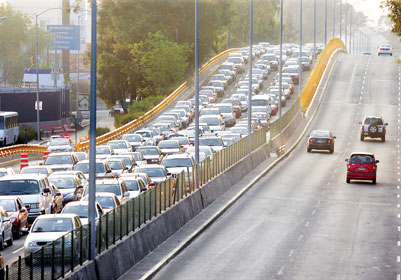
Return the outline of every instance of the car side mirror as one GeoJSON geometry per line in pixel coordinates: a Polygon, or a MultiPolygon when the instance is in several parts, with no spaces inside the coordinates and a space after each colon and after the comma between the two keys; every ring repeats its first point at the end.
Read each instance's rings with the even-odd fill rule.
{"type": "Polygon", "coordinates": [[[45,193],[50,193],[51,192],[49,188],[44,188],[43,191],[45,193]]]}
{"type": "Polygon", "coordinates": [[[45,164],[41,162],[38,164],[42,166],[45,164]]]}
{"type": "Polygon", "coordinates": [[[334,139],[336,139],[336,136],[331,137],[334,139]]]}
{"type": "Polygon", "coordinates": [[[167,172],[167,176],[171,176],[173,174],[171,172],[167,172]]]}
{"type": "Polygon", "coordinates": [[[112,169],[111,171],[110,169],[106,171],[106,174],[108,174],[112,173],[112,169]]]}
{"type": "Polygon", "coordinates": [[[383,124],[386,126],[389,124],[387,123],[383,124]]]}
{"type": "Polygon", "coordinates": [[[54,195],[59,196],[61,196],[61,194],[62,193],[58,192],[54,195]]]}
{"type": "Polygon", "coordinates": [[[374,162],[378,163],[381,161],[377,160],[374,162]]]}
{"type": "Polygon", "coordinates": [[[359,124],[362,124],[362,122],[359,122],[359,124]]]}
{"type": "Polygon", "coordinates": [[[348,162],[349,160],[350,159],[345,159],[345,162],[348,162]]]}

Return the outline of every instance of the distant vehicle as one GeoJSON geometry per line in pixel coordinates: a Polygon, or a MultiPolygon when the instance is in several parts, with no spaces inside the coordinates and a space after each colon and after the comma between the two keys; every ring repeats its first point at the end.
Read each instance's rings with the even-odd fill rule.
{"type": "Polygon", "coordinates": [[[11,220],[12,224],[13,239],[19,239],[21,235],[25,232],[27,233],[29,228],[28,219],[28,211],[20,199],[16,196],[0,196],[0,206],[4,207],[8,214],[11,220]]]}
{"type": "Polygon", "coordinates": [[[353,180],[371,180],[372,184],[376,184],[377,163],[379,163],[379,160],[376,160],[374,154],[370,153],[363,153],[357,152],[359,153],[353,153],[345,160],[347,163],[347,171],[346,182],[349,183],[353,180]]]}
{"type": "Polygon", "coordinates": [[[52,153],[55,152],[71,152],[74,150],[72,142],[70,138],[68,137],[58,137],[53,139],[52,139],[48,147],[48,151],[52,153]]]}
{"type": "Polygon", "coordinates": [[[384,121],[382,117],[377,117],[371,116],[369,117],[365,117],[363,121],[358,124],[362,124],[361,129],[360,140],[363,141],[365,140],[365,137],[376,138],[381,138],[383,143],[385,141],[386,129],[386,125],[387,127],[388,123],[384,123],[384,121]]]}
{"type": "MultiPolygon", "coordinates": [[[[89,224],[88,218],[89,214],[88,208],[89,204],[89,201],[75,201],[67,204],[62,211],[61,214],[74,214],[78,215],[83,225],[89,224]]],[[[101,205],[97,202],[95,202],[95,220],[99,219],[104,213],[104,211],[101,205]]]]}
{"type": "Polygon", "coordinates": [[[388,55],[392,56],[392,46],[389,44],[381,44],[378,48],[378,56],[383,55],[388,55]]]}
{"type": "MultiPolygon", "coordinates": [[[[120,201],[117,196],[113,193],[107,192],[96,192],[95,196],[96,198],[96,202],[100,204],[104,212],[106,213],[121,205],[120,201]]],[[[89,195],[88,195],[84,197],[83,196],[82,201],[88,201],[89,199],[89,195]]]]}
{"type": "Polygon", "coordinates": [[[319,130],[313,130],[308,138],[307,145],[307,152],[311,152],[313,150],[311,149],[320,150],[329,150],[330,154],[334,152],[334,140],[336,137],[332,135],[333,134],[329,131],[319,130]]]}
{"type": "Polygon", "coordinates": [[[18,113],[16,112],[0,112],[0,145],[3,146],[14,144],[18,141],[19,131],[19,126],[18,113]]]}
{"type": "Polygon", "coordinates": [[[20,172],[20,174],[44,174],[48,176],[53,172],[52,168],[51,168],[48,166],[25,166],[20,172]]]}
{"type": "Polygon", "coordinates": [[[7,175],[11,175],[15,174],[14,170],[10,167],[6,167],[8,168],[0,168],[0,177],[6,176],[7,175]]]}

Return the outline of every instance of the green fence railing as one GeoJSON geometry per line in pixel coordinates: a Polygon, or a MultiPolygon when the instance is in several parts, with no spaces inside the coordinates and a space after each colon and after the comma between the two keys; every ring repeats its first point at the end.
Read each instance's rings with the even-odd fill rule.
{"type": "MultiPolygon", "coordinates": [[[[196,177],[197,172],[196,167],[189,168],[166,181],[161,183],[105,214],[96,221],[96,250],[98,255],[130,233],[140,228],[156,216],[161,215],[164,211],[189,195],[196,190],[196,177]]],[[[13,280],[30,279],[54,279],[63,278],[66,274],[83,265],[90,257],[90,227],[86,225],[72,231],[52,242],[45,245],[39,250],[24,257],[19,257],[18,261],[6,266],[5,273],[5,279],[13,280]]],[[[200,187],[232,166],[249,154],[249,140],[248,136],[213,154],[199,165],[200,187]]],[[[262,128],[251,134],[253,151],[266,143],[266,129],[262,128]]]]}
{"type": "Polygon", "coordinates": [[[281,118],[274,121],[274,122],[270,123],[270,139],[272,139],[280,133],[285,127],[289,125],[296,115],[296,114],[300,113],[301,108],[301,104],[299,96],[289,110],[283,114],[281,118]]]}

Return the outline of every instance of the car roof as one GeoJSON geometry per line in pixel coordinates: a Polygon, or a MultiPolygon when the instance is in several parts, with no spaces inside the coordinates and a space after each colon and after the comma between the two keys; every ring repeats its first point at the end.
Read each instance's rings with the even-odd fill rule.
{"type": "Polygon", "coordinates": [[[66,204],[66,206],[70,206],[81,205],[89,205],[89,201],[84,201],[80,200],[82,201],[72,201],[66,204]]]}
{"type": "Polygon", "coordinates": [[[7,175],[3,177],[0,178],[1,181],[12,180],[29,179],[35,180],[42,179],[46,178],[47,176],[43,174],[10,174],[12,175],[7,175]]]}
{"type": "Polygon", "coordinates": [[[192,156],[187,153],[181,153],[183,154],[179,154],[167,155],[164,159],[180,158],[191,158],[192,156]]]}
{"type": "Polygon", "coordinates": [[[365,152],[352,152],[350,155],[350,157],[354,155],[360,155],[373,156],[374,158],[374,154],[373,153],[365,152]]]}
{"type": "Polygon", "coordinates": [[[62,214],[52,214],[40,215],[35,219],[47,219],[64,218],[69,218],[73,219],[75,217],[79,217],[76,214],[68,213],[69,214],[66,213],[62,214]]]}

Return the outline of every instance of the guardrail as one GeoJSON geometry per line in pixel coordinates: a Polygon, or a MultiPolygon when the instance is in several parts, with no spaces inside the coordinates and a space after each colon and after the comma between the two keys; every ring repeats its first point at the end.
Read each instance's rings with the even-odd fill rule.
{"type": "Polygon", "coordinates": [[[0,148],[0,158],[8,157],[16,155],[19,155],[23,153],[34,154],[43,154],[43,152],[47,150],[46,146],[27,144],[22,144],[20,145],[15,145],[13,146],[0,148]]]}
{"type": "Polygon", "coordinates": [[[300,107],[300,97],[297,97],[297,99],[293,104],[289,110],[282,115],[280,119],[275,120],[274,122],[270,123],[270,138],[272,139],[278,135],[282,130],[284,128],[288,125],[299,111],[300,107]]]}
{"type": "Polygon", "coordinates": [[[301,104],[302,112],[305,113],[309,105],[312,100],[315,93],[318,85],[326,67],[329,60],[334,51],[339,48],[346,50],[346,48],[342,40],[337,38],[332,38],[321,53],[317,63],[310,76],[302,92],[302,97],[301,104]]]}
{"type": "MultiPolygon", "coordinates": [[[[163,214],[168,209],[197,190],[195,181],[197,172],[196,167],[185,171],[145,192],[116,208],[99,218],[96,222],[96,253],[100,254],[125,236],[137,230],[153,218],[163,214]]],[[[69,272],[82,265],[89,259],[90,234],[89,227],[86,225],[72,231],[24,257],[19,256],[18,260],[5,268],[5,279],[31,279],[57,279],[64,276],[69,272]]],[[[249,140],[248,136],[215,153],[212,158],[209,157],[199,165],[200,183],[200,189],[211,180],[240,161],[249,154],[249,140]]],[[[252,133],[252,152],[266,143],[266,129],[262,128],[252,133]]]]}
{"type": "MultiPolygon", "coordinates": [[[[96,144],[99,145],[105,144],[109,141],[116,139],[142,125],[149,120],[155,116],[163,110],[169,105],[183,92],[188,88],[188,83],[184,81],[177,89],[151,110],[146,113],[142,116],[126,124],[115,130],[105,134],[96,138],[96,144]]],[[[228,53],[234,52],[240,49],[232,49],[226,50],[212,58],[201,67],[200,74],[204,72],[210,67],[218,61],[224,58],[230,54],[228,53]]],[[[89,150],[89,140],[84,142],[78,143],[76,147],[77,151],[85,151],[89,150]]]]}

